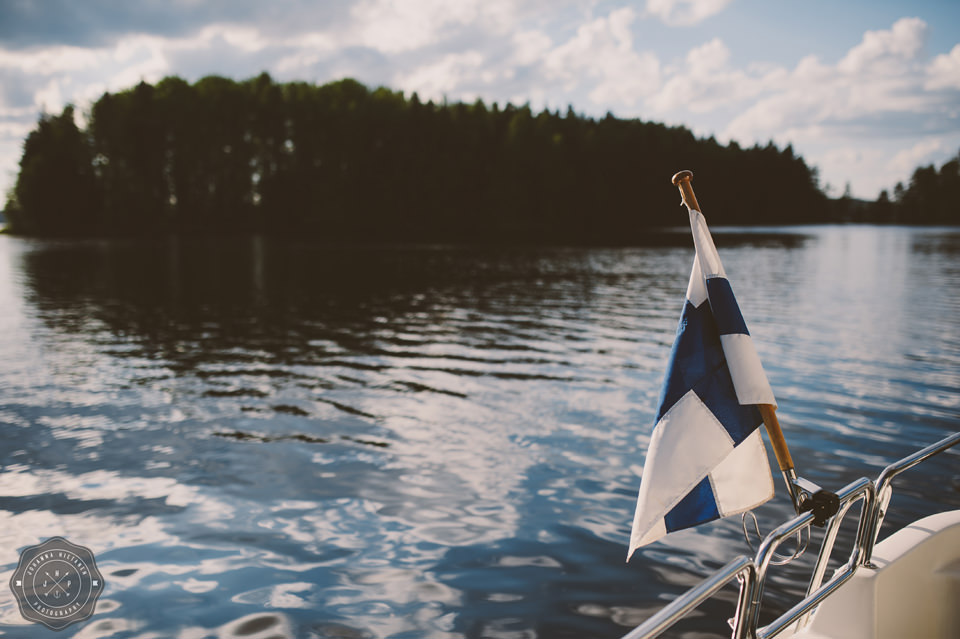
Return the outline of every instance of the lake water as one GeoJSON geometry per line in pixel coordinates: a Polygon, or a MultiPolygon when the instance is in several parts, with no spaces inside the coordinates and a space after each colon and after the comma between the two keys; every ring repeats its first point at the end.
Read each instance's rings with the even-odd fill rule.
{"type": "MultiPolygon", "coordinates": [[[[617,637],[735,555],[747,552],[738,517],[672,535],[624,562],[637,489],[665,364],[676,328],[693,254],[688,231],[656,246],[624,249],[396,247],[331,247],[305,241],[258,239],[44,242],[0,235],[0,634],[13,637],[50,637],[49,629],[23,621],[7,584],[23,548],[57,534],[94,551],[107,585],[93,618],[62,631],[58,637],[599,638],[617,637]]],[[[721,255],[780,404],[779,414],[800,474],[834,491],[960,428],[960,230],[846,226],[714,232],[721,255]]],[[[960,465],[951,451],[897,480],[890,526],[960,504],[960,465]]],[[[730,587],[686,627],[722,635],[736,592],[730,587]]],[[[790,565],[776,573],[767,595],[771,608],[783,610],[804,587],[790,565]]],[[[766,531],[792,512],[780,483],[777,497],[757,512],[766,531]]]]}

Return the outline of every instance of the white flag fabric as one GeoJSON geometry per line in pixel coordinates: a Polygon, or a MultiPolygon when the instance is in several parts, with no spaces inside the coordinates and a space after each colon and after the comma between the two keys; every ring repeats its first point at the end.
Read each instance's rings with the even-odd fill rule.
{"type": "Polygon", "coordinates": [[[636,549],[672,532],[755,508],[773,497],[774,485],[760,429],[762,418],[756,404],[777,405],[701,212],[689,211],[696,252],[679,326],[662,388],[656,422],[644,466],[631,535],[628,560],[636,549]]]}

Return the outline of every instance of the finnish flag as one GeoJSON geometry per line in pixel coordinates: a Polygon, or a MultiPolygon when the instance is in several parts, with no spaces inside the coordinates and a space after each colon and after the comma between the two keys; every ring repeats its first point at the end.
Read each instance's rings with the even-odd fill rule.
{"type": "Polygon", "coordinates": [[[773,498],[774,484],[759,426],[763,423],[757,404],[777,405],[701,212],[689,211],[696,252],[683,309],[661,393],[656,422],[643,469],[628,554],[672,532],[752,509],[773,498]]]}

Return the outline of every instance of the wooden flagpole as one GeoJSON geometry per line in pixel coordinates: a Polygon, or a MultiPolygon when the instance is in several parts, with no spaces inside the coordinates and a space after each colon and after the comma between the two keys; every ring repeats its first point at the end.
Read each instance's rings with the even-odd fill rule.
{"type": "MultiPolygon", "coordinates": [[[[796,490],[792,480],[796,478],[793,461],[788,448],[773,405],[767,404],[759,404],[758,407],[777,459],[780,469],[783,474],[796,505],[798,504],[796,490]]],[[[689,209],[702,212],[694,194],[691,183],[693,175],[690,170],[684,170],[675,174],[672,179],[673,184],[679,188],[683,202],[689,209]]]]}

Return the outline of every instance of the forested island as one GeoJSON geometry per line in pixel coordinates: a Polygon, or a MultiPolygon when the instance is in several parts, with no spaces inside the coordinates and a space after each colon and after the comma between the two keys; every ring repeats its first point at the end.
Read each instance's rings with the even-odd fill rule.
{"type": "Polygon", "coordinates": [[[528,106],[425,102],[382,87],[372,90],[351,78],[319,86],[302,82],[276,83],[267,73],[243,82],[211,75],[191,84],[176,76],[100,97],[79,125],[71,105],[58,114],[44,114],[25,140],[19,175],[4,207],[11,233],[42,236],[122,236],[173,233],[248,233],[308,235],[330,240],[373,241],[629,244],[640,240],[650,228],[683,224],[678,192],[668,182],[675,169],[693,169],[698,194],[712,224],[786,224],[843,221],[925,224],[959,224],[960,162],[918,169],[909,184],[872,202],[828,198],[819,185],[817,172],[791,149],[770,145],[748,148],[695,137],[687,128],[613,117],[595,119],[568,112],[533,112],[528,106]]]}

